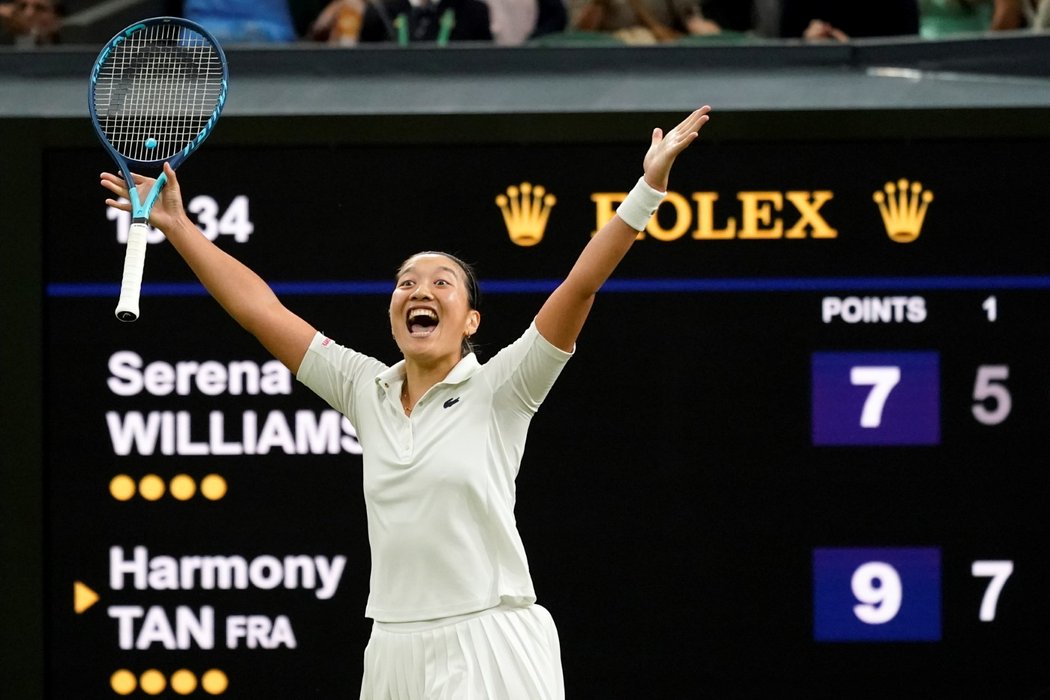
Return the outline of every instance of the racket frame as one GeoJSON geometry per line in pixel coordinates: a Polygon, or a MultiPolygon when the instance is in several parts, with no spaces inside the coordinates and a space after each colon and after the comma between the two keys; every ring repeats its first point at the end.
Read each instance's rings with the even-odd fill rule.
{"type": "Polygon", "coordinates": [[[227,60],[221,46],[212,34],[195,22],[179,17],[161,16],[141,20],[118,32],[101,50],[92,69],[88,91],[88,106],[93,126],[101,143],[120,170],[128,186],[132,220],[129,232],[120,295],[115,312],[118,319],[128,322],[137,320],[139,313],[139,299],[150,211],[167,181],[162,167],[166,161],[174,171],[204,142],[213,129],[225,104],[229,78],[227,60]],[[147,160],[124,157],[110,142],[101,125],[95,102],[96,85],[106,60],[115,49],[136,33],[157,25],[172,25],[181,26],[201,35],[214,47],[221,70],[221,82],[215,110],[196,137],[172,157],[147,160]],[[133,178],[133,172],[157,172],[156,181],[144,199],[140,200],[133,178]]]}

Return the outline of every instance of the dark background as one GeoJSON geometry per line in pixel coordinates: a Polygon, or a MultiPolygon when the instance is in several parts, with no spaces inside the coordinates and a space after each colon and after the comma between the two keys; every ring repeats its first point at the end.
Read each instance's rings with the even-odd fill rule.
{"type": "MultiPolygon", "coordinates": [[[[839,233],[828,240],[639,241],[598,300],[576,354],[535,420],[518,485],[518,518],[540,599],[559,624],[569,697],[857,697],[925,691],[936,696],[1039,697],[1046,688],[1048,488],[1043,442],[1048,420],[1046,224],[1042,216],[1048,124],[1046,109],[984,104],[969,109],[925,104],[869,108],[858,91],[853,106],[772,111],[731,102],[674,169],[671,190],[717,192],[716,223],[740,216],[737,191],[832,190],[835,196],[819,212],[839,233]],[[811,439],[810,363],[813,351],[939,352],[941,443],[931,447],[813,447],[811,439]],[[812,550],[829,547],[939,547],[942,639],[923,643],[814,643],[812,550]],[[929,317],[922,324],[824,324],[819,316],[823,296],[924,296],[929,317]],[[872,194],[898,177],[921,182],[935,194],[919,240],[902,246],[887,239],[872,194]],[[980,426],[971,413],[977,367],[1008,364],[1013,411],[999,427],[980,426]],[[976,617],[987,580],[970,575],[973,560],[1013,560],[1016,569],[1001,594],[994,623],[976,617]],[[624,291],[626,282],[662,282],[665,291],[624,291]],[[981,304],[995,295],[1000,317],[990,324],[981,304]]],[[[4,312],[4,466],[5,656],[18,663],[11,697],[110,698],[109,677],[117,669],[223,669],[230,678],[229,698],[356,697],[369,623],[362,615],[367,589],[367,546],[356,456],[114,456],[105,425],[106,411],[187,411],[199,427],[215,409],[235,426],[244,410],[321,411],[326,407],[298,385],[289,397],[116,397],[106,387],[108,357],[132,349],[148,362],[267,360],[265,352],[192,285],[190,275],[165,244],[149,246],[141,321],[120,325],[112,313],[123,252],[105,212],[96,173],[110,167],[84,116],[5,117],[0,196],[7,215],[4,312]],[[152,555],[344,555],[349,559],[336,596],[320,602],[311,591],[111,591],[108,586],[108,551],[145,545],[152,555]],[[216,608],[216,650],[121,650],[109,605],[216,608]],[[106,490],[115,473],[201,476],[217,471],[231,484],[226,499],[119,503],[106,490]],[[232,614],[288,615],[298,648],[225,650],[222,620],[232,614]],[[70,588],[76,579],[98,591],[102,600],[80,616],[72,611],[70,588]],[[158,283],[187,284],[163,295],[158,283]]],[[[386,283],[401,260],[420,248],[447,249],[478,264],[485,296],[480,340],[485,358],[519,335],[545,298],[506,283],[561,278],[594,227],[593,192],[627,191],[637,178],[650,127],[674,125],[682,97],[616,112],[571,106],[555,113],[370,113],[239,114],[232,93],[230,111],[206,145],[179,171],[186,199],[205,193],[224,207],[237,195],[248,196],[255,230],[247,243],[220,242],[275,285],[288,305],[332,337],[390,362],[397,358],[385,319],[386,283]],[[510,244],[494,198],[522,180],[542,185],[558,197],[543,242],[529,249],[510,244]],[[377,291],[296,292],[296,282],[375,282],[377,291]]],[[[257,59],[257,75],[288,59],[291,53],[257,59]]],[[[812,87],[811,78],[792,73],[784,82],[812,87]]],[[[68,83],[85,90],[73,64],[68,83]]]]}
{"type": "MultiPolygon", "coordinates": [[[[819,211],[840,234],[832,240],[639,241],[614,280],[809,279],[813,291],[612,292],[601,296],[574,358],[535,421],[521,475],[518,514],[542,602],[553,611],[562,633],[568,692],[575,697],[680,696],[697,689],[882,683],[888,662],[907,683],[988,684],[1040,687],[1043,646],[1022,643],[1050,621],[1042,590],[1050,576],[1037,544],[1047,532],[1047,477],[1037,457],[1050,406],[1049,378],[1037,351],[1046,344],[1045,290],[997,289],[1012,276],[1045,273],[1045,245],[1032,209],[1009,205],[1032,197],[1033,144],[1019,141],[921,142],[844,142],[801,150],[791,144],[702,142],[684,156],[671,181],[675,192],[718,191],[717,223],[739,214],[738,191],[831,189],[835,198],[819,211]],[[812,549],[846,547],[935,546],[943,551],[943,640],[934,643],[819,644],[812,641],[812,549]],[[834,351],[933,350],[941,354],[942,442],[936,447],[813,447],[811,440],[810,354],[834,351]],[[893,243],[885,234],[871,193],[903,176],[936,192],[921,236],[912,244],[893,243]],[[823,296],[924,296],[929,318],[920,323],[822,323],[823,296]],[[981,426],[970,414],[977,366],[1006,363],[1014,410],[1000,427],[981,426]],[[968,572],[977,558],[1016,561],[993,623],[976,620],[985,583],[968,572]],[[976,185],[956,175],[964,166],[1001,174],[976,185]],[[1000,318],[991,324],[980,304],[994,293],[1000,318]],[[893,276],[874,291],[863,287],[874,276],[893,276]],[[977,275],[992,276],[986,287],[966,288],[977,275]],[[964,288],[939,290],[920,275],[964,288]]],[[[357,683],[368,626],[360,616],[367,590],[368,558],[356,456],[114,456],[105,426],[105,411],[178,410],[190,411],[202,441],[209,411],[224,410],[232,439],[242,412],[325,408],[300,386],[289,397],[115,397],[106,387],[108,357],[129,348],[151,361],[268,359],[209,299],[195,295],[145,296],[142,321],[130,326],[111,321],[112,297],[54,291],[46,303],[47,542],[51,692],[61,698],[119,667],[224,668],[238,697],[342,696],[357,683]],[[147,545],[152,555],[343,553],[350,559],[337,597],[319,602],[310,591],[107,591],[109,546],[147,545]],[[242,612],[290,616],[299,646],[295,650],[120,651],[106,604],[215,606],[221,648],[223,615],[242,612]],[[204,476],[216,470],[232,483],[223,501],[115,502],[105,489],[113,473],[204,476]],[[96,583],[104,601],[80,617],[68,610],[68,590],[73,579],[96,583]]],[[[204,149],[181,173],[185,199],[205,192],[223,206],[240,193],[249,197],[255,231],[243,245],[221,236],[221,243],[281,287],[291,282],[383,282],[412,250],[452,248],[479,264],[483,283],[554,279],[564,273],[594,226],[590,192],[625,190],[637,172],[642,145],[396,145],[385,147],[204,149]],[[524,179],[558,195],[543,243],[524,249],[509,242],[493,197],[524,179]],[[318,201],[265,175],[272,168],[312,175],[336,191],[318,201]]],[[[45,266],[48,283],[109,282],[119,273],[120,247],[97,193],[86,187],[65,192],[67,178],[88,183],[104,162],[96,151],[58,149],[44,154],[45,266]],[[64,211],[83,212],[71,228],[64,211]]],[[[285,302],[328,334],[392,362],[396,358],[385,316],[385,294],[305,294],[291,294],[285,302]]],[[[515,338],[542,303],[543,294],[486,294],[480,343],[485,356],[515,338]]],[[[189,275],[169,247],[151,246],[147,266],[149,282],[189,282],[189,275]]],[[[785,229],[798,217],[787,207],[785,229]]]]}

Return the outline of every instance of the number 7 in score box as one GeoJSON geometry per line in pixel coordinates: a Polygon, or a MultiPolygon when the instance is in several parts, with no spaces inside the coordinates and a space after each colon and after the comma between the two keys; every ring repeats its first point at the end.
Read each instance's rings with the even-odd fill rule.
{"type": "MultiPolygon", "coordinates": [[[[820,642],[843,642],[940,641],[942,636],[941,575],[941,549],[934,547],[910,548],[818,548],[813,551],[814,640],[820,642]]],[[[979,560],[971,563],[972,577],[987,579],[977,618],[983,622],[994,622],[1000,597],[1014,569],[1012,560],[979,560]]]]}
{"type": "Polygon", "coordinates": [[[940,413],[940,366],[938,353],[933,351],[899,351],[895,352],[817,352],[812,354],[812,436],[814,445],[939,445],[941,436],[940,413]]]}

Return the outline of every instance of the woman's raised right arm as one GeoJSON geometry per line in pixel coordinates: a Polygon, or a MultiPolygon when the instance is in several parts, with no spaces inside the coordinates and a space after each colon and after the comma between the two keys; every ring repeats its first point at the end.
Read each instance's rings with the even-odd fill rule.
{"type": "MultiPolygon", "coordinates": [[[[257,338],[271,354],[296,374],[316,331],[311,325],[285,307],[265,282],[255,272],[208,240],[188,217],[184,211],[180,189],[174,171],[165,163],[166,183],[150,215],[150,223],[161,230],[207,290],[238,323],[257,338]]],[[[101,173],[101,185],[123,201],[112,198],[106,200],[106,205],[129,212],[127,185],[121,177],[108,173],[101,173]]],[[[143,197],[149,190],[154,180],[135,175],[135,184],[143,197]]]]}

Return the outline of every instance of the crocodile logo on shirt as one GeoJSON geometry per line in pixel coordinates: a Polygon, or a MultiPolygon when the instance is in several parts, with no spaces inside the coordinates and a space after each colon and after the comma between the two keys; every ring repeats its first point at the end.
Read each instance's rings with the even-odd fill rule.
{"type": "Polygon", "coordinates": [[[459,397],[455,397],[447,400],[443,403],[443,408],[447,409],[460,401],[459,397]]]}

